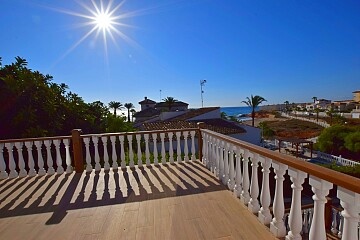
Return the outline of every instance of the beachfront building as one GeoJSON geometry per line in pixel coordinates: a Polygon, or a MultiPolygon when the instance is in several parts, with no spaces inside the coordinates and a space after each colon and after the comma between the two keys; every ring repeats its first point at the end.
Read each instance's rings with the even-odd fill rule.
{"type": "Polygon", "coordinates": [[[354,98],[353,98],[355,102],[360,103],[360,90],[355,91],[353,92],[354,96],[354,98]]]}

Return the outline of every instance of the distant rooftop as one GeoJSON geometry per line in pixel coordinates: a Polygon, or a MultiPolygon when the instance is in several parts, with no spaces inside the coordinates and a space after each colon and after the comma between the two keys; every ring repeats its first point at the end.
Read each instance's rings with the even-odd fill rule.
{"type": "Polygon", "coordinates": [[[187,120],[203,114],[219,109],[221,107],[205,107],[207,108],[191,109],[187,112],[179,116],[173,117],[175,118],[168,119],[168,121],[174,121],[183,120],[187,120]]]}
{"type": "Polygon", "coordinates": [[[145,100],[140,101],[139,104],[156,104],[156,102],[152,100],[147,98],[146,96],[144,99],[145,100]]]}

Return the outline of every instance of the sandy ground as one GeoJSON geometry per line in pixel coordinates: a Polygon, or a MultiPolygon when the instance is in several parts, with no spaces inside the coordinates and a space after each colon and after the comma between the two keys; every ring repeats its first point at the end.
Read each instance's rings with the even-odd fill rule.
{"type": "MultiPolygon", "coordinates": [[[[288,119],[284,118],[279,118],[270,117],[266,118],[255,118],[254,122],[254,126],[257,127],[258,127],[260,122],[267,121],[283,121],[288,119]]],[[[252,120],[246,120],[248,121],[243,121],[244,124],[251,126],[252,124],[252,120]]]]}

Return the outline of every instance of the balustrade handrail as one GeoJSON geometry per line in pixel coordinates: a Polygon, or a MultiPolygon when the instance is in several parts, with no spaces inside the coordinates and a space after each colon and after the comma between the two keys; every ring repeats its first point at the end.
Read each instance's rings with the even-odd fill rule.
{"type": "Polygon", "coordinates": [[[326,168],[305,161],[301,161],[291,156],[286,155],[264,148],[230,137],[222,134],[217,133],[207,129],[200,129],[208,134],[216,137],[220,139],[239,146],[247,149],[264,157],[272,159],[296,169],[300,170],[309,174],[317,177],[340,186],[357,193],[360,193],[360,179],[326,168]]]}
{"type": "Polygon", "coordinates": [[[109,133],[91,134],[80,135],[81,138],[83,138],[95,136],[103,137],[106,136],[112,136],[129,135],[144,134],[161,133],[174,132],[193,131],[199,131],[199,128],[184,128],[182,129],[172,129],[160,130],[146,131],[128,132],[109,133]]]}
{"type": "Polygon", "coordinates": [[[70,139],[73,137],[69,136],[55,136],[53,137],[48,137],[30,138],[12,139],[6,139],[0,140],[0,143],[6,143],[23,142],[36,141],[53,140],[57,140],[70,139]]]}

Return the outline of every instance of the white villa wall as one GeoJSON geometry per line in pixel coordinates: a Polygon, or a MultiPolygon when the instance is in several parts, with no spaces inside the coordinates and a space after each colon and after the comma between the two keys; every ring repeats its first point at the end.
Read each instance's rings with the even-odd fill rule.
{"type": "Polygon", "coordinates": [[[261,140],[261,129],[259,128],[246,125],[243,124],[240,126],[246,130],[246,133],[242,133],[229,135],[230,136],[240,140],[254,144],[260,146],[261,140]]]}
{"type": "Polygon", "coordinates": [[[190,119],[187,119],[192,121],[199,120],[210,119],[214,119],[221,118],[221,115],[220,108],[214,110],[210,112],[208,112],[203,114],[190,119]]]}

